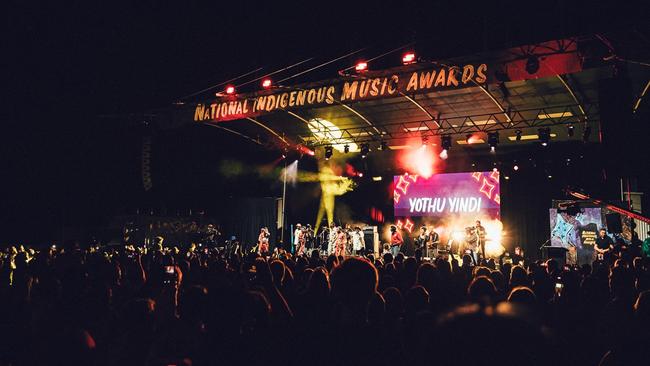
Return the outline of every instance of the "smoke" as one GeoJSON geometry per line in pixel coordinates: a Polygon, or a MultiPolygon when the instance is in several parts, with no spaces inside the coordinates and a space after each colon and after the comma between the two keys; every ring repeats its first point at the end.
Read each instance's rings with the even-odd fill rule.
{"type": "Polygon", "coordinates": [[[298,180],[298,160],[296,160],[283,169],[283,174],[286,179],[286,183],[291,184],[294,188],[298,180]]]}
{"type": "Polygon", "coordinates": [[[321,222],[323,217],[326,215],[328,223],[332,223],[334,220],[335,198],[348,192],[353,190],[355,186],[354,182],[351,179],[334,174],[333,169],[327,164],[321,164],[319,173],[318,174],[318,180],[321,185],[321,201],[315,225],[315,230],[317,231],[321,222]]]}

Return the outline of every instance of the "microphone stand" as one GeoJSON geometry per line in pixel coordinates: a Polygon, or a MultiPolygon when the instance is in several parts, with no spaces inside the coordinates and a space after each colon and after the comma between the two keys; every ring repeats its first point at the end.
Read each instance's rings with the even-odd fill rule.
{"type": "Polygon", "coordinates": [[[547,242],[548,244],[551,240],[552,239],[547,239],[538,249],[540,253],[540,258],[543,258],[543,248],[547,247],[547,242]]]}

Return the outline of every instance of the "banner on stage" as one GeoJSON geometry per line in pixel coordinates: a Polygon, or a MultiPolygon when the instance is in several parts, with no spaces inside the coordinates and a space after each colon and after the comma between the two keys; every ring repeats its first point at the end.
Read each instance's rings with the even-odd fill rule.
{"type": "Polygon", "coordinates": [[[471,215],[475,217],[486,217],[498,219],[500,215],[500,197],[499,174],[496,170],[487,172],[450,173],[442,174],[434,174],[429,178],[425,178],[415,175],[402,175],[394,177],[394,211],[395,217],[442,217],[471,215]]]}

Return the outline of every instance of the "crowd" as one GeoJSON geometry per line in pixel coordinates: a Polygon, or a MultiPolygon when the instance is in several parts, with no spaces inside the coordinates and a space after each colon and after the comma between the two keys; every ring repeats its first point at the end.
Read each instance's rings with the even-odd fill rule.
{"type": "Polygon", "coordinates": [[[52,248],[40,252],[19,247],[6,250],[0,260],[0,365],[428,365],[473,364],[496,365],[641,365],[650,357],[645,341],[650,340],[650,263],[643,258],[565,268],[553,260],[515,265],[508,263],[498,266],[492,260],[475,267],[470,257],[428,261],[417,253],[413,258],[386,253],[381,257],[322,257],[316,252],[295,257],[282,251],[266,259],[253,252],[241,257],[203,248],[171,249],[158,245],[149,249],[129,247],[52,248]]]}

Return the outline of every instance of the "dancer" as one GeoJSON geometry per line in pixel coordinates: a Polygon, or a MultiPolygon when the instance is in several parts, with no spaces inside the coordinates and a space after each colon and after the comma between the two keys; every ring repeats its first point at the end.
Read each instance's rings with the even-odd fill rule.
{"type": "Polygon", "coordinates": [[[269,229],[266,227],[262,227],[260,231],[260,233],[258,237],[258,254],[262,255],[263,256],[267,256],[269,253],[269,240],[270,236],[269,229]]]}
{"type": "Polygon", "coordinates": [[[397,231],[397,227],[395,225],[391,225],[390,227],[391,235],[391,252],[393,256],[395,258],[400,251],[401,247],[404,243],[403,237],[399,231],[397,231]]]}
{"type": "Polygon", "coordinates": [[[341,227],[337,227],[336,231],[337,233],[337,237],[335,247],[335,253],[336,257],[345,255],[345,250],[347,243],[347,233],[341,227]]]}
{"type": "Polygon", "coordinates": [[[358,255],[362,255],[364,253],[362,253],[365,248],[365,243],[364,236],[363,232],[360,227],[356,226],[354,229],[350,234],[354,253],[358,255]]]}
{"type": "Polygon", "coordinates": [[[296,254],[300,243],[299,244],[300,237],[302,230],[302,225],[299,223],[297,223],[293,235],[293,247],[292,249],[296,251],[296,254]]]}
{"type": "Polygon", "coordinates": [[[306,228],[304,226],[302,229],[298,231],[299,230],[296,231],[298,236],[297,238],[298,243],[295,254],[298,255],[304,254],[307,236],[306,228]]]}
{"type": "Polygon", "coordinates": [[[327,255],[334,254],[335,250],[336,243],[338,236],[337,228],[335,226],[333,222],[330,225],[328,243],[327,255]]]}

